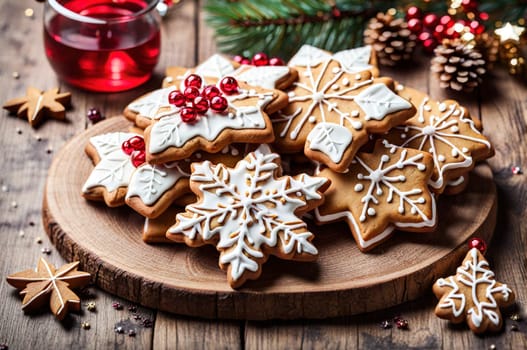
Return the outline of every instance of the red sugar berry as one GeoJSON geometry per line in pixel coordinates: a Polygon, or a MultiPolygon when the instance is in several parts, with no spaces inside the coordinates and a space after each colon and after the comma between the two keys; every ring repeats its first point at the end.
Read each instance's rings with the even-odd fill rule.
{"type": "Polygon", "coordinates": [[[218,112],[223,112],[227,109],[228,105],[228,103],[226,99],[222,96],[215,96],[211,99],[210,103],[210,107],[213,111],[218,112]]]}
{"type": "Polygon", "coordinates": [[[422,13],[421,9],[416,6],[412,6],[408,8],[406,12],[406,19],[408,20],[414,18],[419,19],[422,17],[422,13]]]}
{"type": "Polygon", "coordinates": [[[185,95],[178,90],[174,90],[170,92],[168,96],[168,102],[171,104],[176,106],[177,107],[181,107],[185,104],[186,100],[185,95]]]}
{"type": "Polygon", "coordinates": [[[285,65],[284,61],[281,58],[277,57],[272,57],[269,61],[269,65],[272,66],[281,66],[285,65]]]}
{"type": "Polygon", "coordinates": [[[269,64],[269,59],[267,55],[265,53],[261,52],[260,53],[256,53],[253,57],[251,63],[256,66],[265,66],[269,64]]]}
{"type": "Polygon", "coordinates": [[[191,102],[197,97],[200,95],[200,91],[195,87],[190,86],[186,88],[185,89],[183,93],[186,100],[186,101],[191,102]]]}
{"type": "Polygon", "coordinates": [[[228,76],[222,79],[220,83],[220,89],[225,93],[229,95],[233,94],[237,92],[238,92],[238,83],[235,78],[228,76]]]}
{"type": "Polygon", "coordinates": [[[247,58],[243,58],[240,63],[244,65],[250,65],[251,63],[251,61],[247,58]]]}
{"type": "Polygon", "coordinates": [[[103,115],[102,114],[99,109],[93,107],[87,110],[87,118],[94,124],[104,119],[103,115]]]}
{"type": "Polygon", "coordinates": [[[134,149],[130,144],[128,140],[127,140],[123,142],[121,146],[122,151],[126,154],[129,155],[134,151],[134,149]]]}
{"type": "Polygon", "coordinates": [[[146,159],[145,151],[143,150],[134,150],[131,155],[131,161],[132,163],[136,168],[145,163],[146,159]]]}
{"type": "Polygon", "coordinates": [[[209,102],[206,98],[202,96],[197,96],[193,101],[193,106],[196,112],[200,114],[204,114],[208,111],[209,107],[209,102]]]}
{"type": "Polygon", "coordinates": [[[428,28],[434,28],[438,23],[439,19],[437,15],[433,13],[429,13],[431,14],[427,14],[423,19],[423,25],[428,28]]]}
{"type": "Polygon", "coordinates": [[[181,109],[180,116],[182,121],[186,123],[192,123],[196,121],[197,117],[197,113],[195,109],[191,107],[184,107],[181,109]]]}
{"type": "Polygon", "coordinates": [[[214,96],[218,96],[221,95],[221,92],[216,86],[212,85],[207,85],[203,90],[201,94],[201,96],[205,97],[209,100],[211,100],[214,96]]]}
{"type": "Polygon", "coordinates": [[[185,79],[184,83],[185,87],[194,87],[198,89],[201,88],[202,85],[202,81],[201,77],[195,74],[191,74],[185,79]]]}
{"type": "Polygon", "coordinates": [[[139,136],[132,136],[128,141],[131,147],[135,150],[144,150],[145,148],[145,143],[143,137],[139,136]]]}
{"type": "Polygon", "coordinates": [[[233,57],[233,61],[234,61],[241,64],[244,59],[245,59],[247,58],[241,55],[237,55],[233,57]]]}
{"type": "Polygon", "coordinates": [[[470,249],[474,248],[478,249],[483,255],[485,253],[487,249],[487,245],[485,241],[483,239],[476,237],[469,239],[468,244],[470,249]]]}

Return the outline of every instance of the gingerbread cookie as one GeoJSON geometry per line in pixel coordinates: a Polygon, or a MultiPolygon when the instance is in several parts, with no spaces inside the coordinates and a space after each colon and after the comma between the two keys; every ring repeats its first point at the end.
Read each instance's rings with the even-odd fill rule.
{"type": "Polygon", "coordinates": [[[460,183],[461,177],[466,178],[465,174],[472,170],[477,162],[491,157],[494,153],[491,143],[478,129],[465,108],[460,106],[456,101],[449,100],[441,102],[432,99],[424,93],[398,84],[397,88],[398,94],[410,100],[417,108],[416,114],[403,125],[395,127],[384,136],[392,143],[404,147],[419,149],[431,153],[434,159],[434,173],[429,184],[436,193],[442,193],[446,186],[460,183]]]}
{"type": "Polygon", "coordinates": [[[89,283],[91,275],[89,273],[77,270],[79,262],[74,262],[64,265],[58,269],[41,257],[35,270],[26,270],[7,276],[6,280],[11,285],[20,290],[20,294],[24,297],[22,303],[22,309],[26,312],[33,312],[41,308],[48,302],[52,312],[58,320],[63,320],[69,310],[80,311],[81,306],[79,297],[69,288],[78,288],[86,286],[89,283]]]}
{"type": "Polygon", "coordinates": [[[196,152],[186,159],[169,163],[156,165],[145,163],[139,166],[132,174],[128,185],[125,199],[126,204],[142,215],[148,218],[156,218],[168,208],[171,204],[176,203],[180,205],[186,204],[179,199],[190,192],[189,179],[191,171],[190,167],[192,162],[199,161],[208,160],[215,164],[220,163],[233,166],[247,154],[251,148],[247,145],[234,144],[227,146],[219,152],[215,154],[203,152],[196,152]]]}
{"type": "Polygon", "coordinates": [[[438,279],[433,286],[433,292],[439,300],[434,312],[438,317],[449,320],[454,323],[460,323],[466,320],[467,324],[474,333],[483,333],[487,331],[499,331],[502,326],[502,317],[499,307],[511,305],[515,299],[514,292],[506,285],[495,281],[495,275],[489,268],[489,264],[477,248],[471,248],[467,254],[461,266],[457,268],[456,275],[438,279]]]}
{"type": "MultiPolygon", "coordinates": [[[[104,200],[109,207],[116,207],[124,204],[128,185],[131,177],[136,168],[132,159],[134,150],[130,150],[130,153],[126,153],[123,149],[123,143],[132,139],[136,140],[141,143],[143,139],[139,135],[130,133],[118,132],[114,132],[95,136],[90,138],[89,142],[85,149],[86,153],[94,162],[95,166],[82,188],[82,194],[86,199],[100,201],[104,200]]],[[[140,143],[136,148],[141,148],[140,143]]],[[[140,155],[138,152],[133,155],[140,155]]]]}
{"type": "Polygon", "coordinates": [[[37,126],[45,116],[60,120],[65,120],[65,109],[70,106],[71,98],[71,94],[67,92],[65,93],[59,93],[59,88],[56,88],[45,91],[41,91],[33,87],[28,87],[27,89],[26,96],[7,101],[2,107],[12,113],[16,113],[18,117],[27,119],[30,125],[33,127],[37,126]]]}
{"type": "Polygon", "coordinates": [[[326,177],[332,182],[326,193],[326,202],[315,210],[315,218],[318,224],[322,224],[340,221],[347,222],[360,250],[364,252],[370,250],[390,237],[395,228],[414,232],[432,231],[436,225],[436,203],[433,195],[428,189],[427,184],[433,171],[433,161],[429,153],[394,146],[382,141],[378,141],[372,154],[358,153],[347,173],[336,173],[327,168],[320,171],[317,175],[326,177]]]}
{"type": "Polygon", "coordinates": [[[234,169],[221,164],[213,165],[209,162],[193,163],[190,184],[192,191],[199,197],[196,203],[187,206],[184,212],[177,215],[175,224],[167,231],[167,238],[196,248],[206,244],[215,245],[220,252],[219,266],[227,272],[228,281],[233,288],[239,288],[246,280],[258,278],[262,271],[262,265],[271,254],[284,259],[305,261],[317,258],[318,251],[311,242],[314,237],[299,216],[322,203],[324,199],[323,193],[329,184],[327,179],[320,177],[313,177],[303,174],[294,177],[281,176],[280,159],[279,155],[270,151],[269,147],[264,144],[238,163],[234,169]]]}
{"type": "Polygon", "coordinates": [[[393,92],[393,81],[388,78],[373,78],[371,72],[366,71],[350,73],[349,67],[342,56],[312,55],[310,50],[301,49],[291,60],[289,64],[294,66],[299,71],[299,78],[288,91],[289,105],[278,113],[272,116],[276,139],[274,144],[278,151],[286,153],[303,151],[308,158],[321,162],[336,172],[345,172],[350,164],[356,152],[367,142],[370,133],[384,133],[394,126],[401,124],[415,113],[415,109],[410,103],[393,92]]]}
{"type": "Polygon", "coordinates": [[[186,158],[196,151],[200,150],[215,154],[229,144],[238,142],[256,144],[274,141],[273,129],[268,114],[282,108],[287,102],[287,96],[278,90],[268,90],[252,87],[231,77],[226,77],[217,82],[216,86],[204,86],[201,78],[196,75],[190,75],[185,81],[186,87],[183,93],[176,90],[170,106],[159,111],[156,120],[145,131],[145,138],[147,145],[147,162],[154,164],[165,163],[186,158]],[[193,107],[188,106],[189,101],[195,94],[208,97],[198,97],[193,100],[193,107]]]}

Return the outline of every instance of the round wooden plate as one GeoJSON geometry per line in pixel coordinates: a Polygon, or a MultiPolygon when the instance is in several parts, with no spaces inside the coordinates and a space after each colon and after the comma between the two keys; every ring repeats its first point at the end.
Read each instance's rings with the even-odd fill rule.
{"type": "Polygon", "coordinates": [[[496,221],[496,190],[489,165],[479,165],[471,175],[469,186],[463,194],[449,197],[441,196],[439,202],[439,226],[434,233],[396,233],[388,242],[366,254],[360,253],[345,223],[321,227],[312,226],[311,230],[316,234],[315,243],[320,253],[318,261],[311,263],[285,261],[272,258],[263,266],[263,273],[259,280],[247,282],[239,291],[231,289],[217,263],[219,254],[212,246],[194,249],[181,245],[148,245],[141,240],[143,218],[128,208],[108,208],[102,204],[89,202],[80,196],[81,187],[94,166],[83,151],[89,137],[106,132],[125,131],[130,125],[122,118],[112,118],[98,124],[70,141],[56,156],[50,169],[44,196],[43,217],[45,228],[59,252],[69,261],[80,260],[82,269],[93,274],[93,281],[104,290],[142,305],[174,313],[211,318],[249,319],[294,318],[321,318],[354,314],[386,308],[418,297],[429,290],[435,279],[453,272],[467,250],[465,241],[474,234],[490,241],[496,221]]]}

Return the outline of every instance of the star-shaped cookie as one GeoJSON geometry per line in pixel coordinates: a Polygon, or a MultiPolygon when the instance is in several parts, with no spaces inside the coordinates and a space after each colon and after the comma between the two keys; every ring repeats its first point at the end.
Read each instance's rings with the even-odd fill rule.
{"type": "Polygon", "coordinates": [[[19,118],[26,118],[31,126],[35,127],[42,121],[44,117],[49,117],[60,120],[65,120],[65,109],[70,106],[71,97],[71,93],[59,93],[59,89],[55,88],[45,91],[41,91],[33,87],[27,87],[26,96],[7,101],[2,107],[12,113],[16,113],[19,118]]]}
{"type": "Polygon", "coordinates": [[[303,151],[307,157],[323,163],[334,171],[345,172],[350,164],[356,152],[367,142],[370,133],[384,133],[394,126],[401,124],[415,113],[415,108],[410,103],[393,92],[393,81],[388,78],[373,78],[370,71],[357,72],[347,64],[345,52],[329,55],[323,51],[318,55],[311,50],[301,50],[291,60],[289,64],[298,70],[299,78],[287,92],[289,96],[289,106],[272,116],[276,139],[274,144],[280,152],[289,153],[303,151]]]}
{"type": "Polygon", "coordinates": [[[64,265],[58,269],[41,257],[38,263],[36,270],[27,270],[10,275],[6,279],[8,283],[21,291],[20,294],[24,296],[22,303],[22,309],[29,312],[37,310],[49,302],[52,313],[60,320],[64,319],[69,310],[79,311],[81,306],[79,297],[69,288],[78,288],[83,287],[89,283],[91,274],[77,270],[79,262],[75,262],[64,265]]]}
{"type": "Polygon", "coordinates": [[[433,195],[429,190],[427,184],[433,170],[433,162],[431,157],[428,153],[394,146],[382,141],[377,141],[373,153],[358,153],[354,159],[347,173],[336,173],[326,168],[316,174],[328,178],[332,182],[326,193],[326,202],[315,210],[315,218],[318,224],[322,224],[346,220],[361,252],[370,250],[390,237],[395,228],[415,232],[432,231],[436,225],[436,203],[433,195]]]}
{"type": "Polygon", "coordinates": [[[502,317],[499,307],[511,305],[515,299],[513,291],[505,284],[501,284],[495,280],[495,275],[489,268],[489,264],[477,248],[472,248],[467,254],[461,266],[457,268],[456,275],[438,279],[433,286],[433,290],[439,302],[435,309],[435,313],[438,317],[447,319],[454,323],[460,323],[466,321],[471,330],[476,333],[483,333],[487,331],[499,331],[502,326],[502,317]]]}
{"type": "Polygon", "coordinates": [[[271,152],[268,146],[264,145],[248,155],[233,168],[229,168],[221,164],[213,165],[209,162],[192,163],[191,188],[198,198],[198,202],[186,206],[185,212],[176,215],[176,224],[167,231],[167,238],[179,242],[185,242],[188,246],[197,247],[207,244],[214,245],[220,252],[219,266],[226,271],[230,285],[234,288],[240,287],[246,280],[258,278],[262,271],[262,266],[270,254],[289,260],[314,260],[319,252],[311,242],[315,235],[307,230],[307,226],[299,217],[304,213],[322,203],[324,199],[323,193],[329,184],[328,179],[301,174],[294,177],[281,176],[280,159],[279,155],[271,152]]]}
{"type": "Polygon", "coordinates": [[[199,65],[195,68],[171,67],[167,68],[162,90],[158,89],[144,95],[128,104],[123,113],[127,119],[132,121],[141,128],[146,128],[156,117],[158,111],[162,108],[170,107],[168,100],[168,95],[176,88],[184,90],[184,80],[191,74],[196,74],[209,84],[214,84],[217,80],[227,76],[231,76],[252,86],[268,89],[284,89],[290,86],[297,77],[297,72],[292,68],[285,66],[262,66],[258,67],[245,65],[241,65],[219,54],[215,54],[199,65]]]}
{"type": "Polygon", "coordinates": [[[422,150],[432,154],[434,161],[434,172],[429,184],[436,193],[442,193],[446,186],[455,186],[460,181],[460,177],[465,177],[468,172],[474,168],[476,162],[489,158],[495,153],[489,140],[478,130],[477,125],[471,118],[467,110],[455,101],[449,100],[440,102],[432,99],[425,93],[397,84],[398,94],[410,100],[417,108],[416,114],[402,125],[395,127],[384,136],[390,143],[404,147],[422,150]]]}

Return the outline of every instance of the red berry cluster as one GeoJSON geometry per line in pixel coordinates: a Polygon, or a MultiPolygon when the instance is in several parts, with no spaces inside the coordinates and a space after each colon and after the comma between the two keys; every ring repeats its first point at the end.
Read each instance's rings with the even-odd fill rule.
{"type": "Polygon", "coordinates": [[[205,115],[209,108],[215,112],[222,113],[227,109],[228,105],[227,99],[222,94],[232,95],[238,92],[238,83],[235,78],[227,76],[222,79],[219,84],[219,88],[214,85],[207,85],[203,87],[203,82],[201,77],[195,74],[190,74],[184,81],[185,88],[183,92],[176,90],[171,91],[168,96],[168,102],[177,107],[181,108],[180,112],[181,120],[187,123],[192,123],[196,121],[200,115],[205,115]]]}
{"type": "Polygon", "coordinates": [[[275,57],[269,58],[265,53],[261,52],[255,54],[251,59],[241,55],[237,55],[233,57],[233,60],[238,63],[246,65],[263,66],[281,66],[285,65],[283,60],[279,57],[275,57]]]}
{"type": "Polygon", "coordinates": [[[145,143],[143,137],[139,136],[134,136],[129,139],[123,142],[121,147],[124,153],[131,156],[131,161],[134,166],[138,167],[143,164],[146,160],[145,149],[145,143]]]}
{"type": "MultiPolygon", "coordinates": [[[[459,16],[447,14],[441,16],[434,13],[424,13],[418,6],[412,6],[407,9],[406,14],[406,19],[408,24],[408,28],[417,35],[418,39],[422,44],[425,51],[430,52],[445,39],[457,39],[464,33],[469,32],[475,35],[482,34],[485,30],[485,26],[482,22],[486,21],[489,17],[486,12],[478,12],[476,0],[462,0],[461,5],[461,12],[464,16],[459,16]]],[[[451,9],[448,11],[457,14],[459,9],[451,9]]]]}

